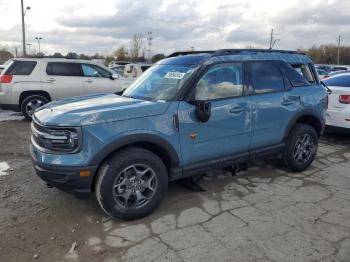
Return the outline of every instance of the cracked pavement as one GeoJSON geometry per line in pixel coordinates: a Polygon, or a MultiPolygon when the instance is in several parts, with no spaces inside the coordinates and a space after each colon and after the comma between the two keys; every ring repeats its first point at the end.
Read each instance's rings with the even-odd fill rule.
{"type": "Polygon", "coordinates": [[[170,185],[168,194],[158,209],[146,218],[130,222],[112,220],[104,215],[93,198],[81,200],[55,189],[48,189],[45,185],[35,174],[28,154],[29,134],[29,122],[23,121],[0,122],[0,162],[6,162],[9,168],[0,177],[0,262],[25,261],[100,261],[106,262],[127,261],[311,261],[350,261],[350,136],[332,134],[328,134],[321,139],[317,159],[309,169],[301,173],[289,173],[282,169],[278,160],[272,158],[252,163],[247,170],[233,177],[220,171],[209,174],[199,183],[208,191],[203,193],[192,192],[175,183],[170,185]]]}

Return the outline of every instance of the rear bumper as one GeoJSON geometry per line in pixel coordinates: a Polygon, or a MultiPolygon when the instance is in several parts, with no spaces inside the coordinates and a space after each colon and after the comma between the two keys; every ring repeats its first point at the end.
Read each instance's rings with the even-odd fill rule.
{"type": "Polygon", "coordinates": [[[330,132],[346,134],[350,134],[350,128],[346,128],[342,127],[332,126],[326,125],[325,132],[330,132]]]}
{"type": "Polygon", "coordinates": [[[10,110],[19,111],[19,107],[18,105],[10,104],[1,104],[0,102],[0,108],[3,109],[10,110]]]}
{"type": "Polygon", "coordinates": [[[12,92],[4,92],[3,88],[4,89],[5,88],[4,86],[0,86],[0,108],[5,109],[9,109],[18,111],[19,107],[18,104],[18,100],[16,103],[13,98],[12,92]]]}
{"type": "Polygon", "coordinates": [[[36,174],[49,185],[55,187],[60,190],[67,192],[73,193],[76,197],[87,197],[92,193],[92,189],[93,178],[98,166],[86,166],[82,167],[78,166],[54,166],[41,163],[37,160],[35,152],[36,149],[31,144],[30,149],[30,153],[33,163],[36,174]],[[80,171],[90,171],[90,176],[80,176],[80,171]]]}
{"type": "Polygon", "coordinates": [[[344,111],[342,111],[328,110],[326,114],[326,126],[330,127],[336,127],[341,128],[350,129],[350,112],[344,111]]]}

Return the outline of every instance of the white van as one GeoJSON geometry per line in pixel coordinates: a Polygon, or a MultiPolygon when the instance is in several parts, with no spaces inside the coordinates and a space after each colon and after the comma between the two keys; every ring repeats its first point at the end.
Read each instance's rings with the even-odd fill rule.
{"type": "Polygon", "coordinates": [[[0,108],[9,109],[20,110],[26,118],[31,118],[35,109],[50,101],[73,96],[77,96],[98,93],[119,93],[128,87],[132,81],[120,76],[105,66],[84,60],[77,60],[62,58],[24,58],[18,59],[16,58],[9,62],[0,74],[0,108]]]}
{"type": "Polygon", "coordinates": [[[151,64],[138,64],[134,63],[136,64],[129,64],[125,65],[124,74],[125,77],[129,79],[134,79],[138,78],[141,74],[149,68],[151,67],[151,64]]]}

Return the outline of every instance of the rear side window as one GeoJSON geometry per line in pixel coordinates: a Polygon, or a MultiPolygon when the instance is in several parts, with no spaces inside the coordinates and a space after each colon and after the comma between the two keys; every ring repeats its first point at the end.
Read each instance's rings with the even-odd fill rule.
{"type": "Polygon", "coordinates": [[[346,87],[350,87],[350,75],[346,74],[348,75],[338,75],[327,79],[323,81],[326,85],[331,86],[337,86],[346,87]]]}
{"type": "Polygon", "coordinates": [[[83,74],[81,69],[81,65],[79,63],[75,63],[55,62],[48,62],[47,65],[46,72],[48,75],[67,76],[82,76],[83,74]]]}
{"type": "Polygon", "coordinates": [[[280,72],[274,63],[269,61],[261,61],[257,62],[252,62],[250,63],[252,83],[256,94],[263,93],[267,93],[271,92],[284,91],[284,81],[282,76],[280,72]]]}
{"type": "Polygon", "coordinates": [[[293,64],[292,66],[308,83],[313,84],[316,82],[316,81],[313,75],[309,64],[293,64]]]}
{"type": "Polygon", "coordinates": [[[296,87],[306,86],[310,85],[310,83],[304,79],[302,73],[300,73],[296,70],[291,65],[286,63],[282,61],[276,61],[278,64],[281,70],[283,71],[291,85],[291,86],[296,87]]]}
{"type": "Polygon", "coordinates": [[[32,61],[14,61],[11,66],[7,69],[6,74],[11,75],[30,75],[34,69],[37,63],[38,62],[32,61]]]}

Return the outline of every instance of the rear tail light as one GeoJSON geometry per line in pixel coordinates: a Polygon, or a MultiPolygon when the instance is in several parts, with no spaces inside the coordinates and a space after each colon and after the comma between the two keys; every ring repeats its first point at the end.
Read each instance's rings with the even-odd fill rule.
{"type": "Polygon", "coordinates": [[[11,83],[13,76],[11,75],[0,75],[0,83],[11,83]]]}
{"type": "Polygon", "coordinates": [[[340,95],[339,98],[339,103],[348,104],[350,104],[350,95],[340,95]]]}

